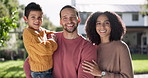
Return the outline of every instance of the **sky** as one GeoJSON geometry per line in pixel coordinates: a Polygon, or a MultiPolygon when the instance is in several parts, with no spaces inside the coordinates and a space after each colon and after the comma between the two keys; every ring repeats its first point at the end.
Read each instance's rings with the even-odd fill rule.
{"type": "MultiPolygon", "coordinates": [[[[44,13],[55,26],[59,26],[60,24],[59,19],[60,21],[59,14],[60,10],[63,6],[67,5],[71,5],[71,1],[75,1],[73,0],[18,0],[20,4],[26,5],[25,6],[31,2],[35,2],[39,4],[40,4],[40,5],[42,8],[44,13]]],[[[75,0],[76,4],[86,4],[90,3],[105,4],[143,4],[147,1],[145,0],[75,0]]]]}

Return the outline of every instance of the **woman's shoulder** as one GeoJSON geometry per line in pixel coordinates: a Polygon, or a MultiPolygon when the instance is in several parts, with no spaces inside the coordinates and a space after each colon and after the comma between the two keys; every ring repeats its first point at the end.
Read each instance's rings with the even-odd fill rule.
{"type": "Polygon", "coordinates": [[[124,41],[120,40],[116,40],[118,41],[113,41],[113,44],[122,45],[127,45],[124,41]]]}
{"type": "Polygon", "coordinates": [[[123,48],[122,49],[128,48],[128,46],[124,41],[120,40],[117,40],[119,41],[114,41],[114,46],[118,47],[119,49],[123,48]]]}

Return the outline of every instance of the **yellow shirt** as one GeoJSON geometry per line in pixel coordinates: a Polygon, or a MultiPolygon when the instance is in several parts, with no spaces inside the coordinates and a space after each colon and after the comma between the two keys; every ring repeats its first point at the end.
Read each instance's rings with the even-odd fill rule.
{"type": "Polygon", "coordinates": [[[43,31],[39,32],[36,32],[38,31],[29,28],[25,28],[23,34],[23,39],[24,45],[28,53],[30,67],[32,71],[46,71],[50,69],[50,67],[51,69],[53,65],[52,58],[53,53],[57,48],[57,43],[53,40],[43,40],[43,36],[46,35],[48,34],[46,33],[52,33],[50,32],[46,32],[46,30],[42,28],[40,29],[43,31]]]}

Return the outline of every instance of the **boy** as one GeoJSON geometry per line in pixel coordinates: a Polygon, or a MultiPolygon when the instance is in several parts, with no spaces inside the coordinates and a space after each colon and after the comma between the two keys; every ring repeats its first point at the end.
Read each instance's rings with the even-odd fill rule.
{"type": "Polygon", "coordinates": [[[41,78],[53,78],[52,75],[52,65],[53,67],[52,56],[53,52],[57,49],[57,43],[55,41],[55,36],[51,36],[53,37],[49,39],[47,39],[47,33],[53,33],[51,32],[47,32],[45,29],[41,28],[42,21],[42,17],[43,13],[41,8],[40,5],[33,2],[29,4],[25,7],[25,14],[24,19],[27,24],[28,24],[28,28],[25,28],[23,34],[23,39],[24,45],[28,53],[30,67],[31,69],[31,76],[34,78],[38,77],[41,78]]]}

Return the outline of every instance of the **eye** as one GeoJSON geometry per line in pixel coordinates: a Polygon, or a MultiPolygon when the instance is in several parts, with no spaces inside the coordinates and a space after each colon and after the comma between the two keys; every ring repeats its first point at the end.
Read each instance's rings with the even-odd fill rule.
{"type": "Polygon", "coordinates": [[[71,17],[71,19],[75,20],[77,18],[75,17],[71,17]]]}
{"type": "Polygon", "coordinates": [[[110,25],[110,23],[111,22],[107,21],[106,20],[105,25],[110,25]]]}
{"type": "Polygon", "coordinates": [[[100,25],[102,23],[98,22],[97,21],[96,25],[100,25]]]}
{"type": "Polygon", "coordinates": [[[38,17],[38,20],[42,20],[42,17],[38,17]]]}
{"type": "Polygon", "coordinates": [[[35,17],[36,16],[32,16],[30,17],[34,19],[35,17]]]}
{"type": "Polygon", "coordinates": [[[65,17],[61,18],[64,20],[67,20],[67,18],[65,17]]]}

